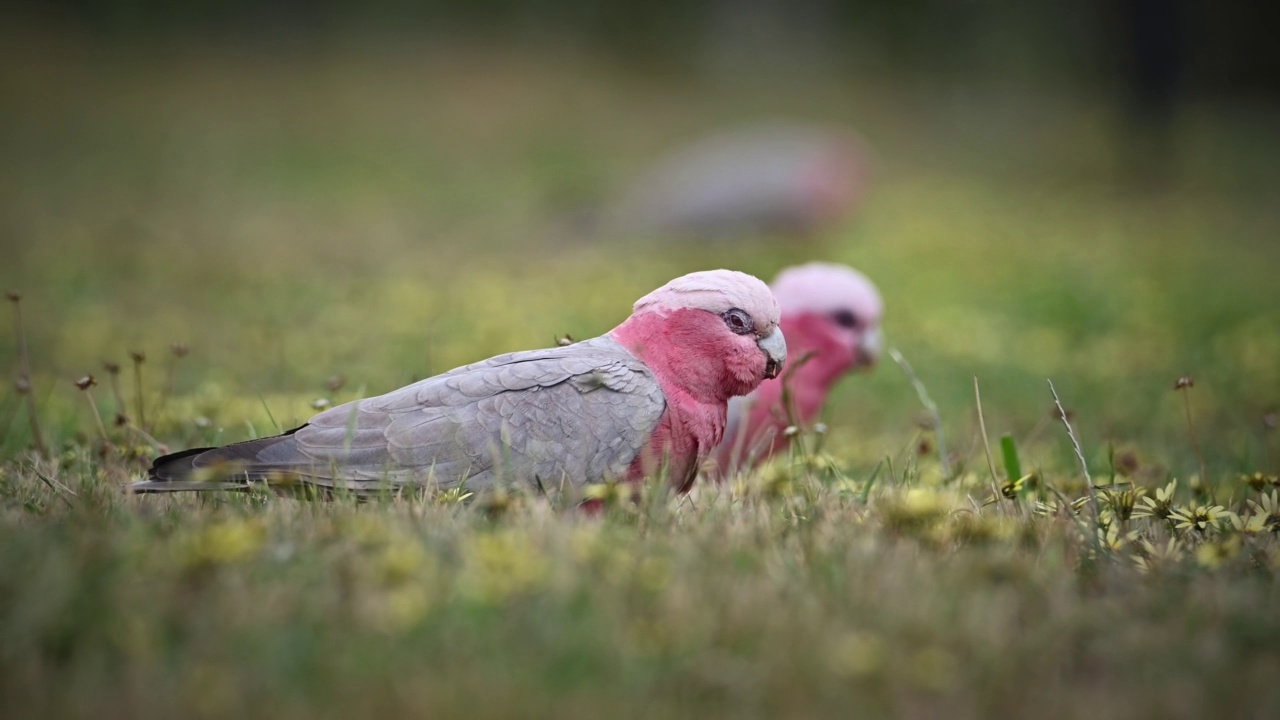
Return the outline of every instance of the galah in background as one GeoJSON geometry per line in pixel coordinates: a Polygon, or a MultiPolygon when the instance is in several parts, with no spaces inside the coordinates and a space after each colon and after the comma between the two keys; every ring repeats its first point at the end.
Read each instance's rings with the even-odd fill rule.
{"type": "Polygon", "coordinates": [[[680,490],[689,488],[701,463],[724,437],[728,398],[752,392],[764,379],[776,377],[787,357],[778,304],[763,281],[738,271],[716,270],[687,274],[640,298],[629,318],[605,335],[567,346],[501,355],[432,377],[386,394],[333,407],[286,434],[217,448],[200,448],[161,457],[151,467],[148,480],[133,484],[134,492],[242,489],[253,483],[298,484],[363,493],[406,486],[490,488],[498,484],[523,482],[532,487],[581,493],[584,485],[612,480],[632,481],[662,473],[680,490]]]}
{"type": "Polygon", "coordinates": [[[834,384],[848,372],[872,367],[880,352],[883,302],[876,288],[866,276],[846,266],[833,264],[813,263],[785,269],[774,281],[772,289],[782,309],[781,324],[790,348],[790,362],[780,377],[763,382],[751,395],[730,401],[728,431],[714,454],[715,462],[708,474],[721,479],[762,461],[787,446],[789,439],[784,430],[793,424],[808,425],[818,416],[834,384]]]}
{"type": "Polygon", "coordinates": [[[605,232],[717,239],[756,234],[807,235],[839,223],[858,208],[865,194],[866,174],[863,144],[852,132],[793,124],[777,124],[748,127],[719,133],[671,151],[625,190],[604,212],[605,232]]]}

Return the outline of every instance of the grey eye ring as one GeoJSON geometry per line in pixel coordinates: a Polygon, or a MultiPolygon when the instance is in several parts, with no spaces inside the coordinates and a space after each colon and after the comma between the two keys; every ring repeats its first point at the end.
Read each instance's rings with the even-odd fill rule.
{"type": "Polygon", "coordinates": [[[755,328],[754,322],[749,314],[738,308],[732,308],[720,315],[728,328],[734,333],[740,335],[754,334],[755,328]]]}

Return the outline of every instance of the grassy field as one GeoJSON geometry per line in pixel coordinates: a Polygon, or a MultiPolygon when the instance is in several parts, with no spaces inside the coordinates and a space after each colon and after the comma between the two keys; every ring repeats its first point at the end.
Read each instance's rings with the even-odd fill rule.
{"type": "MultiPolygon", "coordinates": [[[[1280,401],[1280,214],[1275,112],[1240,106],[1191,106],[1178,125],[1178,171],[1156,192],[1121,183],[1116,122],[1100,99],[1059,98],[1041,88],[951,87],[855,76],[714,81],[624,70],[572,52],[373,44],[275,52],[176,45],[165,50],[89,49],[62,38],[16,37],[0,50],[0,288],[20,291],[36,403],[50,458],[36,455],[25,400],[8,382],[0,393],[0,704],[14,717],[815,717],[1274,717],[1280,710],[1280,564],[1276,408],[1280,401]],[[133,498],[121,492],[158,451],[269,434],[306,420],[315,404],[374,394],[491,354],[601,334],[622,319],[635,298],[683,271],[726,266],[762,275],[811,258],[851,263],[878,280],[886,300],[888,345],[899,348],[939,406],[948,470],[912,385],[892,362],[843,384],[827,411],[828,432],[737,485],[617,504],[596,517],[522,497],[309,503],[264,496],[133,498]],[[803,244],[773,240],[701,245],[565,237],[561,215],[602,196],[669,144],[743,118],[793,116],[853,123],[876,147],[875,190],[853,223],[803,244]],[[1048,392],[1052,377],[1081,442],[1098,507],[1048,392]],[[73,381],[90,372],[107,442],[73,381]],[[973,396],[977,376],[993,461],[989,468],[973,396]],[[1022,469],[1011,473],[999,440],[1009,434],[1022,469]]],[[[20,376],[17,338],[6,318],[0,365],[20,376]]]]}

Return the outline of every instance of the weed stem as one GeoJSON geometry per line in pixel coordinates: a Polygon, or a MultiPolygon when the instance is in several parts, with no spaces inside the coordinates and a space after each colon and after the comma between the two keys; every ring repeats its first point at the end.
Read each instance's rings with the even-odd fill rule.
{"type": "Polygon", "coordinates": [[[101,438],[104,444],[104,449],[110,447],[110,440],[94,398],[91,391],[91,387],[97,383],[92,375],[87,375],[75,383],[78,388],[81,389],[90,407],[93,417],[101,438]]]}
{"type": "Polygon", "coordinates": [[[139,351],[130,352],[133,363],[135,380],[135,393],[138,418],[138,427],[145,430],[147,426],[144,405],[144,397],[142,371],[142,365],[145,360],[145,355],[139,351]]]}
{"type": "MultiPolygon", "coordinates": [[[[1088,487],[1095,528],[1095,532],[1101,528],[1100,521],[1100,512],[1096,493],[1080,443],[1056,391],[1051,379],[1047,379],[1058,413],[1067,431],[1083,473],[1088,487]]],[[[1093,542],[1098,543],[1099,539],[1095,537],[1093,542]]]]}
{"type": "Polygon", "coordinates": [[[40,428],[38,410],[32,383],[29,357],[20,303],[22,294],[11,291],[6,295],[12,303],[14,308],[15,326],[20,362],[19,391],[25,396],[34,442],[39,456],[46,459],[50,456],[40,428]]]}
{"type": "Polygon", "coordinates": [[[1190,438],[1198,459],[1200,467],[1200,477],[1202,482],[1208,483],[1207,467],[1203,453],[1195,430],[1191,412],[1188,389],[1184,388],[1182,392],[1184,403],[1185,414],[1190,438]]]}
{"type": "Polygon", "coordinates": [[[890,348],[888,352],[890,356],[902,370],[916,391],[920,401],[931,415],[934,422],[934,429],[937,439],[939,458],[944,479],[950,479],[951,475],[948,462],[941,417],[936,404],[931,399],[924,385],[916,375],[903,355],[895,348],[890,348]]]}
{"type": "MultiPolygon", "coordinates": [[[[980,430],[982,437],[983,445],[991,477],[993,494],[993,499],[998,503],[1002,496],[1000,490],[999,481],[989,443],[981,401],[978,378],[975,374],[973,378],[976,406],[980,430]]],[[[1016,478],[1010,478],[1011,483],[1016,478]]]]}

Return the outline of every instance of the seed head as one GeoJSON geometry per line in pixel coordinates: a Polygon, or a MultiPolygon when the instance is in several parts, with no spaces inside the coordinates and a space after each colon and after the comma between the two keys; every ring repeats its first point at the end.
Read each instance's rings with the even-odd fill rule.
{"type": "Polygon", "coordinates": [[[140,364],[146,361],[146,356],[144,352],[136,350],[132,350],[128,353],[135,364],[140,364]]]}
{"type": "Polygon", "coordinates": [[[557,338],[556,342],[557,346],[561,346],[562,347],[571,345],[575,342],[571,336],[567,333],[561,337],[557,338]]]}
{"type": "Polygon", "coordinates": [[[120,367],[118,363],[111,361],[103,361],[103,368],[110,374],[114,375],[118,375],[120,371],[120,367]]]}
{"type": "Polygon", "coordinates": [[[75,381],[75,385],[81,390],[84,391],[96,385],[97,383],[94,377],[90,374],[82,377],[75,381]]]}
{"type": "Polygon", "coordinates": [[[19,292],[14,290],[10,290],[6,292],[6,298],[10,301],[16,303],[20,301],[23,295],[19,292]]]}
{"type": "MultiPolygon", "coordinates": [[[[1064,419],[1063,412],[1055,405],[1050,407],[1050,415],[1053,419],[1060,420],[1064,419]]],[[[1069,422],[1075,418],[1075,412],[1070,409],[1065,409],[1065,419],[1069,422]]]]}
{"type": "Polygon", "coordinates": [[[1249,474],[1241,474],[1241,481],[1256,491],[1261,492],[1267,487],[1280,485],[1280,478],[1274,475],[1266,475],[1259,471],[1249,474]]]}
{"type": "Polygon", "coordinates": [[[1280,417],[1275,409],[1267,412],[1263,415],[1262,420],[1264,427],[1270,430],[1276,429],[1280,422],[1280,417]]]}
{"type": "Polygon", "coordinates": [[[24,377],[20,377],[14,381],[14,389],[20,394],[24,395],[30,392],[31,387],[28,379],[24,377]]]}
{"type": "Polygon", "coordinates": [[[1194,387],[1194,379],[1189,375],[1183,375],[1176,380],[1174,387],[1175,390],[1182,390],[1182,389],[1194,387]]]}
{"type": "Polygon", "coordinates": [[[1136,453],[1129,451],[1125,451],[1115,456],[1114,462],[1117,473],[1122,476],[1127,477],[1133,476],[1140,469],[1140,463],[1136,453]]]}
{"type": "Polygon", "coordinates": [[[327,379],[326,386],[331,392],[336,392],[344,386],[347,380],[344,375],[336,374],[327,379]]]}
{"type": "Polygon", "coordinates": [[[170,350],[175,357],[180,358],[187,356],[190,350],[188,344],[175,342],[170,345],[170,350]]]}

